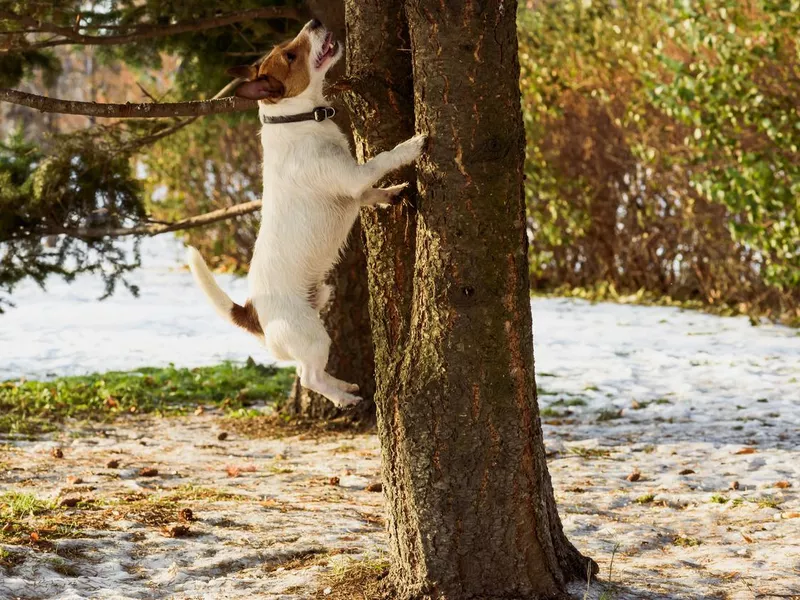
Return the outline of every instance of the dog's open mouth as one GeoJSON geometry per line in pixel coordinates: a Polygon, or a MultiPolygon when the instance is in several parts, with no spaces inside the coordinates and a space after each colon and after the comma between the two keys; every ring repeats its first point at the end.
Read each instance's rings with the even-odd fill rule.
{"type": "Polygon", "coordinates": [[[337,43],[334,39],[332,33],[328,32],[323,42],[321,50],[316,59],[315,66],[318,69],[322,67],[329,60],[335,56],[337,48],[337,43]]]}

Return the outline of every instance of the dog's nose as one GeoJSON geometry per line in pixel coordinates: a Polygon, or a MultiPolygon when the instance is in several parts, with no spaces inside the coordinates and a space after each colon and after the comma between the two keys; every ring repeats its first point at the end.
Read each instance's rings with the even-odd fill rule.
{"type": "Polygon", "coordinates": [[[308,24],[309,29],[313,30],[316,29],[320,28],[322,26],[322,22],[320,20],[316,19],[312,19],[308,24]]]}

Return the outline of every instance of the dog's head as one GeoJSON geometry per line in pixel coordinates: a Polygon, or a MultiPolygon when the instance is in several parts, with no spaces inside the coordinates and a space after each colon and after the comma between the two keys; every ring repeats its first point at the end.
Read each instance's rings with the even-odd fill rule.
{"type": "Polygon", "coordinates": [[[306,92],[321,91],[324,78],[328,70],[338,61],[342,54],[341,45],[334,40],[332,34],[318,20],[314,19],[306,24],[298,35],[293,39],[275,47],[258,65],[235,67],[228,70],[228,74],[246,80],[236,88],[236,96],[271,103],[276,103],[283,99],[300,96],[306,92]]]}

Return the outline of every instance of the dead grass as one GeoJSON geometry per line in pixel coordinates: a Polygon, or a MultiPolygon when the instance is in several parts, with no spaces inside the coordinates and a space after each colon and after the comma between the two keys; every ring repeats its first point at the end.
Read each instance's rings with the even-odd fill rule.
{"type": "Polygon", "coordinates": [[[296,551],[281,556],[276,560],[265,563],[263,569],[268,573],[274,572],[278,569],[293,570],[305,568],[325,562],[329,556],[329,551],[322,547],[314,547],[296,551]]]}
{"type": "MultiPolygon", "coordinates": [[[[51,550],[52,542],[58,539],[87,537],[90,530],[103,531],[114,529],[114,523],[120,521],[133,521],[154,528],[163,528],[181,522],[181,512],[189,508],[196,512],[198,502],[201,510],[206,504],[223,501],[250,501],[246,496],[216,489],[187,485],[159,494],[132,494],[125,496],[81,499],[77,504],[68,507],[62,506],[56,501],[42,500],[31,494],[16,492],[10,492],[0,495],[0,542],[11,545],[33,546],[43,550],[51,550]]],[[[4,561],[0,555],[0,565],[4,561]]]]}
{"type": "Polygon", "coordinates": [[[21,564],[25,561],[25,553],[17,551],[11,551],[0,547],[0,568],[4,569],[7,571],[12,569],[21,564]]]}
{"type": "Polygon", "coordinates": [[[322,576],[322,584],[313,597],[319,599],[324,598],[332,600],[383,600],[393,597],[386,578],[388,574],[389,565],[388,558],[384,556],[373,558],[365,558],[361,559],[347,558],[337,562],[330,572],[322,576]]]}
{"type": "Polygon", "coordinates": [[[260,439],[266,438],[279,439],[288,437],[299,436],[303,439],[320,439],[343,433],[362,433],[372,430],[371,425],[355,424],[344,418],[325,421],[299,418],[288,419],[279,415],[258,415],[238,418],[222,418],[217,422],[221,428],[249,438],[260,439]]]}

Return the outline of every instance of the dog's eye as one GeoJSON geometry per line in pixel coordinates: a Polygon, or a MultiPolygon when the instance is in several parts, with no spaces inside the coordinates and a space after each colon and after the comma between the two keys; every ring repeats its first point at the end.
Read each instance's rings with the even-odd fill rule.
{"type": "Polygon", "coordinates": [[[286,56],[286,58],[287,62],[291,63],[296,59],[296,55],[295,54],[291,52],[287,52],[285,56],[286,56]]]}

